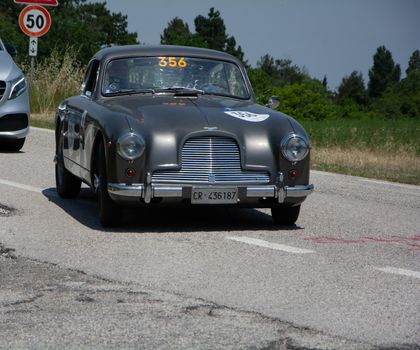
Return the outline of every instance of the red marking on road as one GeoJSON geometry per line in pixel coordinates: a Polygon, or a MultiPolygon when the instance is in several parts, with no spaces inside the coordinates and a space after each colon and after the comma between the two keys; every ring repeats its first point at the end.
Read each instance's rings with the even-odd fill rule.
{"type": "Polygon", "coordinates": [[[389,243],[399,243],[403,240],[399,239],[387,239],[376,237],[363,237],[362,239],[366,240],[365,241],[365,242],[370,241],[376,242],[389,243]]]}
{"type": "Polygon", "coordinates": [[[313,241],[312,242],[320,244],[351,244],[374,243],[401,244],[404,244],[409,247],[410,250],[420,250],[420,244],[415,242],[420,241],[420,235],[416,235],[411,237],[393,236],[391,238],[373,237],[362,237],[358,239],[348,239],[333,237],[324,236],[318,237],[308,237],[303,240],[313,241]]]}
{"type": "Polygon", "coordinates": [[[354,240],[348,240],[340,238],[328,237],[313,237],[309,238],[305,238],[303,239],[313,241],[316,243],[322,243],[320,244],[327,243],[341,243],[345,244],[354,243],[364,243],[365,241],[360,239],[354,240]]]}

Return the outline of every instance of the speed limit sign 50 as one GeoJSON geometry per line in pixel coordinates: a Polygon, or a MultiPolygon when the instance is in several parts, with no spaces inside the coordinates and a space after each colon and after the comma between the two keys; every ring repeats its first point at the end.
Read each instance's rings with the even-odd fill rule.
{"type": "Polygon", "coordinates": [[[51,17],[48,11],[44,7],[36,5],[32,5],[24,8],[21,12],[19,18],[19,24],[22,31],[27,35],[33,37],[40,37],[47,33],[50,28],[51,24],[51,17]]]}

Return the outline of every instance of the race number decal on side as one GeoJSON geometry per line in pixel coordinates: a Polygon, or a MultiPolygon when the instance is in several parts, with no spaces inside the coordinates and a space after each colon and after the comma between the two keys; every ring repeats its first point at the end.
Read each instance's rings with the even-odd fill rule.
{"type": "Polygon", "coordinates": [[[225,111],[224,113],[236,118],[250,122],[260,122],[264,121],[270,117],[270,115],[268,114],[257,114],[245,111],[225,111]]]}

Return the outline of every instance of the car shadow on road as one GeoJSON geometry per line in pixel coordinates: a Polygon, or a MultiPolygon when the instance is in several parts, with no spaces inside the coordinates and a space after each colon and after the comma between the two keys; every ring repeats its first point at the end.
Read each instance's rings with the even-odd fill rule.
{"type": "Polygon", "coordinates": [[[77,199],[61,199],[54,188],[49,188],[42,192],[44,196],[82,224],[94,230],[109,232],[188,232],[235,231],[246,231],[259,230],[282,231],[299,230],[303,228],[296,225],[288,226],[277,225],[273,223],[271,215],[260,210],[241,208],[205,207],[179,207],[175,208],[163,207],[156,207],[146,208],[142,207],[128,208],[124,210],[124,220],[121,227],[109,229],[101,226],[98,218],[95,194],[89,189],[83,187],[77,199]]]}

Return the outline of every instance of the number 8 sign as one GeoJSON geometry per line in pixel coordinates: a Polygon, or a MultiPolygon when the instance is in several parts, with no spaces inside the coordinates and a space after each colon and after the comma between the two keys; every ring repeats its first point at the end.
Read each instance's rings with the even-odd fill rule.
{"type": "Polygon", "coordinates": [[[22,31],[27,35],[33,37],[40,37],[47,33],[50,28],[51,24],[51,18],[49,13],[44,7],[36,5],[24,7],[19,16],[19,24],[22,31]]]}

